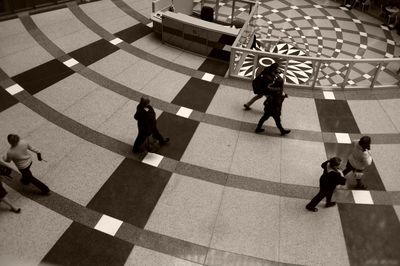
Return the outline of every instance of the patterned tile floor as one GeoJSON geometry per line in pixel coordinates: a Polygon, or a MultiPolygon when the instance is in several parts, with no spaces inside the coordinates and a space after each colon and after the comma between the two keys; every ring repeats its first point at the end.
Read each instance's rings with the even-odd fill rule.
{"type": "MultiPolygon", "coordinates": [[[[18,18],[0,23],[0,122],[0,151],[3,155],[8,147],[6,136],[13,131],[41,150],[46,163],[34,161],[31,171],[53,190],[51,196],[41,197],[34,188],[20,185],[18,171],[12,172],[13,180],[4,180],[9,199],[23,209],[19,215],[8,212],[5,205],[0,206],[0,255],[1,265],[238,265],[400,265],[400,184],[398,180],[400,151],[400,90],[306,91],[287,88],[288,97],[282,111],[282,124],[293,132],[282,138],[271,121],[266,122],[266,134],[254,134],[253,130],[262,113],[262,101],[256,102],[251,111],[244,112],[241,105],[252,96],[249,82],[224,77],[229,63],[198,56],[162,44],[149,27],[150,6],[148,0],[106,0],[79,5],[69,3],[62,9],[37,14],[21,13],[18,18]],[[348,185],[337,190],[334,196],[338,206],[326,210],[321,202],[319,213],[308,213],[303,207],[317,193],[321,162],[334,155],[346,160],[351,141],[365,134],[372,136],[373,163],[364,176],[368,191],[354,190],[354,180],[349,178],[348,185]],[[141,95],[149,95],[156,111],[159,130],[172,141],[154,153],[137,156],[130,152],[137,130],[133,114],[141,95]]],[[[378,21],[356,10],[349,11],[330,1],[319,3],[307,0],[262,2],[261,14],[273,22],[274,29],[262,28],[267,33],[299,38],[298,49],[323,56],[337,49],[336,56],[384,56],[389,53],[397,55],[397,47],[384,39],[389,35],[396,39],[393,32],[382,30],[378,21]],[[363,28],[367,34],[362,47],[356,39],[344,34],[361,33],[363,28]],[[351,22],[355,15],[362,23],[351,22]],[[279,24],[286,24],[284,35],[279,24]],[[335,42],[339,34],[344,42],[335,42]]],[[[397,80],[391,73],[398,66],[389,66],[381,78],[397,80]]],[[[325,68],[329,79],[334,79],[336,69],[325,68]]],[[[359,68],[363,75],[369,72],[367,65],[359,68]]],[[[283,43],[279,49],[292,48],[283,43]]],[[[360,77],[353,82],[363,82],[360,77]]],[[[289,44],[289,37],[282,37],[289,44]]]]}

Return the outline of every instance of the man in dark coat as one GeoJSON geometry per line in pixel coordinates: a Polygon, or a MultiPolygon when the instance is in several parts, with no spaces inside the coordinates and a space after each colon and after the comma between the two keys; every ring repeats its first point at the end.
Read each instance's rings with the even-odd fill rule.
{"type": "Polygon", "coordinates": [[[137,107],[137,110],[134,117],[138,122],[138,135],[135,141],[132,149],[133,153],[139,153],[143,151],[142,146],[148,137],[151,135],[158,141],[160,145],[166,144],[169,140],[169,138],[164,138],[160,133],[157,128],[156,121],[156,115],[154,110],[150,104],[150,99],[142,97],[137,107]]]}
{"type": "Polygon", "coordinates": [[[324,170],[322,175],[320,178],[320,190],[318,194],[311,200],[309,204],[306,205],[306,209],[310,211],[317,212],[318,210],[316,207],[321,200],[326,196],[326,203],[325,207],[331,207],[336,205],[336,203],[331,201],[332,195],[337,185],[344,185],[346,181],[339,167],[341,163],[341,159],[337,157],[334,157],[326,161],[320,165],[324,170]]]}
{"type": "MultiPolygon", "coordinates": [[[[282,89],[280,89],[277,93],[270,95],[267,96],[267,98],[264,103],[264,114],[259,121],[256,129],[255,130],[256,133],[260,133],[265,131],[262,127],[264,122],[271,116],[272,116],[275,121],[277,127],[280,131],[282,136],[287,134],[291,132],[291,131],[283,128],[281,124],[281,118],[280,120],[282,106],[284,99],[288,97],[287,94],[284,93],[282,89]]],[[[276,78],[275,82],[272,86],[277,88],[282,88],[281,84],[279,84],[284,82],[281,78],[276,78]]]]}

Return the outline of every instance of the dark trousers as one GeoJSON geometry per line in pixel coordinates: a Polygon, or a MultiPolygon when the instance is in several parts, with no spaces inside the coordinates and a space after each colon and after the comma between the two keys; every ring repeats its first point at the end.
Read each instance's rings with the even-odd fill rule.
{"type": "Polygon", "coordinates": [[[24,169],[19,169],[22,175],[21,182],[25,185],[27,185],[31,183],[39,189],[44,193],[48,193],[50,190],[46,185],[39,180],[35,178],[30,170],[32,163],[26,168],[24,169]]]}
{"type": "Polygon", "coordinates": [[[312,209],[316,207],[321,200],[325,197],[326,197],[326,202],[327,204],[331,202],[332,195],[334,191],[332,190],[324,190],[320,189],[319,193],[311,200],[309,204],[308,204],[305,206],[309,209],[312,209]]]}
{"type": "Polygon", "coordinates": [[[345,176],[351,171],[355,170],[355,168],[351,165],[349,161],[348,161],[344,170],[343,171],[343,175],[345,176]]]}
{"type": "MultiPolygon", "coordinates": [[[[142,150],[142,146],[149,136],[145,133],[144,133],[139,130],[138,136],[137,137],[134,143],[132,151],[136,152],[142,150]]],[[[163,142],[164,140],[163,136],[159,133],[158,129],[155,127],[153,130],[151,135],[157,140],[160,142],[163,142]]]]}
{"type": "Polygon", "coordinates": [[[263,115],[259,121],[257,127],[259,129],[261,129],[263,125],[264,122],[269,119],[270,116],[272,116],[275,121],[277,128],[282,132],[284,129],[281,124],[281,122],[280,115],[275,115],[268,111],[265,111],[263,115]]]}

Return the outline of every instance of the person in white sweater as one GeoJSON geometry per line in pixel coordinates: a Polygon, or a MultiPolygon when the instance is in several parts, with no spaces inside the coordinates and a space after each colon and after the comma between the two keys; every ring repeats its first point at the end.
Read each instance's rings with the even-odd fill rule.
{"type": "Polygon", "coordinates": [[[39,150],[33,147],[27,142],[25,140],[21,140],[19,136],[15,134],[9,134],[7,138],[9,143],[11,146],[6,155],[3,156],[3,161],[10,163],[12,160],[22,175],[21,181],[25,186],[31,183],[39,189],[43,195],[49,195],[50,189],[46,185],[32,175],[30,168],[32,164],[32,159],[31,155],[29,151],[36,153],[39,161],[43,161],[39,150]]]}
{"type": "Polygon", "coordinates": [[[348,158],[348,161],[345,169],[343,172],[344,176],[351,171],[353,171],[357,182],[356,188],[361,189],[367,189],[367,187],[362,183],[361,178],[363,177],[363,173],[366,167],[372,164],[372,157],[370,151],[371,138],[368,136],[362,136],[358,141],[354,141],[352,150],[348,158]]]}

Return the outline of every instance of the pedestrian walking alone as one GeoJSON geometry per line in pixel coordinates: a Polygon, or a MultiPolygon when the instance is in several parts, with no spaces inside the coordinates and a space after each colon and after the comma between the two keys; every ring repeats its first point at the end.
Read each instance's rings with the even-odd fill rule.
{"type": "Polygon", "coordinates": [[[346,181],[343,174],[339,168],[341,163],[341,159],[337,157],[334,157],[326,161],[320,165],[324,170],[322,175],[320,178],[320,190],[316,196],[306,205],[306,209],[310,211],[317,212],[318,210],[316,207],[321,200],[326,196],[326,203],[325,207],[331,207],[337,204],[331,200],[333,193],[335,190],[337,185],[344,185],[346,181]]]}
{"type": "Polygon", "coordinates": [[[39,150],[33,147],[25,140],[21,140],[19,136],[15,134],[9,134],[7,138],[9,143],[11,146],[6,155],[3,156],[3,160],[6,162],[11,162],[12,160],[22,175],[21,181],[25,186],[31,183],[39,189],[41,190],[41,194],[45,195],[49,195],[50,189],[46,185],[36,178],[35,178],[30,170],[32,163],[32,157],[29,151],[36,153],[38,160],[42,161],[41,154],[39,150]]]}
{"type": "MultiPolygon", "coordinates": [[[[260,120],[259,121],[256,129],[255,130],[256,133],[260,133],[265,131],[262,127],[264,122],[270,118],[272,116],[275,122],[278,129],[279,129],[282,136],[290,133],[291,131],[283,128],[282,124],[281,123],[281,117],[280,119],[282,106],[284,99],[288,97],[286,93],[284,93],[282,89],[279,92],[271,95],[267,96],[267,98],[264,102],[264,113],[260,120]]],[[[284,80],[280,79],[276,79],[275,83],[276,82],[280,84],[275,84],[276,88],[282,88],[281,83],[284,80]]]]}
{"type": "Polygon", "coordinates": [[[353,141],[352,145],[353,145],[350,155],[349,155],[345,170],[342,172],[346,176],[351,170],[355,177],[357,183],[356,188],[359,189],[367,189],[367,186],[363,184],[362,179],[364,175],[364,171],[368,166],[372,164],[372,157],[370,151],[371,138],[368,136],[362,136],[359,140],[353,141]]]}
{"type": "Polygon", "coordinates": [[[170,138],[164,138],[160,133],[157,128],[156,120],[156,116],[155,112],[153,108],[150,104],[150,100],[148,98],[142,97],[137,107],[137,110],[134,117],[137,121],[138,127],[138,135],[134,143],[132,150],[133,153],[140,153],[144,151],[143,147],[145,143],[149,136],[153,136],[159,143],[160,145],[164,145],[169,142],[170,138]]]}
{"type": "MultiPolygon", "coordinates": [[[[279,64],[278,63],[274,63],[269,66],[263,69],[263,71],[253,80],[252,85],[253,90],[254,94],[256,94],[250,101],[245,104],[244,105],[245,110],[251,110],[250,106],[256,101],[264,96],[270,95],[272,93],[276,93],[273,88],[272,88],[268,86],[274,82],[276,78],[281,78],[279,75],[281,72],[279,68],[279,64]]],[[[283,86],[283,81],[282,83],[282,88],[283,86]]]]}

